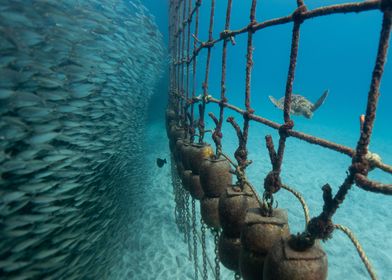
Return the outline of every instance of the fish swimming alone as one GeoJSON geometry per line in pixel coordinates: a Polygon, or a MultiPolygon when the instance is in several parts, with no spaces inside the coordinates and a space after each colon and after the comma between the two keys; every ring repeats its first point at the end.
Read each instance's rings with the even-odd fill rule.
{"type": "Polygon", "coordinates": [[[161,168],[167,163],[166,159],[157,158],[156,161],[158,167],[161,168]]]}
{"type": "MultiPolygon", "coordinates": [[[[292,100],[290,113],[294,115],[303,116],[309,119],[312,118],[313,114],[324,102],[327,96],[328,96],[329,90],[325,90],[323,94],[314,104],[301,95],[295,94],[292,95],[292,100]]],[[[282,110],[284,109],[284,103],[285,97],[283,97],[278,100],[273,97],[274,96],[269,96],[269,98],[274,105],[278,108],[282,110]]]]}

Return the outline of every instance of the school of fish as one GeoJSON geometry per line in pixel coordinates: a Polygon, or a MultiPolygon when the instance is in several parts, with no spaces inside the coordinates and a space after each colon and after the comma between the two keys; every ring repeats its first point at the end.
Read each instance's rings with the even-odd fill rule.
{"type": "Polygon", "coordinates": [[[5,0],[0,2],[0,279],[108,279],[111,267],[115,267],[118,256],[114,253],[122,247],[118,239],[124,234],[122,225],[131,214],[126,212],[130,189],[138,187],[137,179],[140,174],[143,131],[148,101],[165,64],[163,39],[148,11],[136,0],[5,0]]]}

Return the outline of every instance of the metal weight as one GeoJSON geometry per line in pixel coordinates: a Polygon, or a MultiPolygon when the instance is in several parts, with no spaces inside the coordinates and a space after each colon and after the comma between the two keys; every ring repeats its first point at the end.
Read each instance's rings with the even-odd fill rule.
{"type": "Polygon", "coordinates": [[[303,251],[295,251],[289,244],[290,237],[288,238],[282,238],[277,242],[274,245],[271,249],[265,260],[264,266],[263,277],[264,280],[323,280],[327,279],[328,263],[326,254],[321,247],[318,241],[311,247],[303,251]]]}
{"type": "Polygon", "coordinates": [[[259,203],[254,195],[250,190],[248,185],[245,184],[243,190],[235,185],[227,188],[225,192],[222,193],[219,200],[219,219],[223,230],[228,237],[236,238],[240,237],[241,230],[243,225],[244,225],[246,212],[249,208],[255,208],[259,207],[259,203]]]}
{"type": "Polygon", "coordinates": [[[183,165],[186,171],[187,170],[191,170],[190,163],[189,163],[191,151],[193,148],[189,142],[184,142],[181,148],[180,154],[181,152],[181,158],[183,165]]]}
{"type": "Polygon", "coordinates": [[[215,197],[210,197],[204,196],[201,200],[200,206],[200,210],[202,218],[206,224],[210,227],[215,229],[219,229],[221,226],[220,227],[219,216],[219,198],[215,197]]]}
{"type": "Polygon", "coordinates": [[[189,191],[192,197],[195,199],[199,200],[203,198],[204,194],[203,190],[200,183],[199,175],[196,175],[192,173],[190,179],[190,187],[189,191]]]}
{"type": "Polygon", "coordinates": [[[239,270],[239,258],[241,247],[241,245],[240,238],[233,238],[226,236],[225,232],[222,232],[219,239],[219,258],[222,264],[227,268],[234,271],[238,272],[239,270]]]}
{"type": "Polygon", "coordinates": [[[182,184],[185,190],[189,191],[190,189],[191,183],[192,171],[190,170],[184,170],[182,174],[182,184]]]}
{"type": "Polygon", "coordinates": [[[181,162],[182,164],[182,156],[181,158],[182,154],[181,153],[182,147],[187,141],[187,140],[183,138],[179,138],[178,140],[177,138],[175,150],[174,156],[175,155],[176,162],[181,162]]]}
{"type": "Polygon", "coordinates": [[[244,280],[258,280],[263,278],[263,269],[264,261],[270,249],[271,249],[275,242],[279,241],[281,237],[289,237],[289,231],[287,211],[283,209],[274,209],[271,216],[263,216],[260,208],[252,208],[247,211],[244,225],[241,232],[241,241],[242,247],[240,255],[240,268],[241,274],[244,280]]]}
{"type": "Polygon", "coordinates": [[[203,143],[204,144],[194,143],[190,146],[194,147],[190,150],[189,158],[188,158],[191,170],[195,175],[199,175],[202,162],[205,160],[203,159],[211,158],[214,154],[211,145],[203,143]]]}
{"type": "Polygon", "coordinates": [[[232,175],[230,172],[230,165],[229,161],[222,156],[216,159],[214,158],[208,158],[203,161],[200,168],[200,181],[203,189],[206,196],[211,197],[219,197],[225,191],[228,186],[232,184],[232,175]]]}

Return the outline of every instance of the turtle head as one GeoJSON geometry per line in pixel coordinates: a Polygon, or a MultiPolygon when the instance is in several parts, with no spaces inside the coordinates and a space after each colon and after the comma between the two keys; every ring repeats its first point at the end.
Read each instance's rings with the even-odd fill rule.
{"type": "Polygon", "coordinates": [[[307,119],[311,119],[313,116],[313,112],[310,110],[304,110],[303,114],[307,119]]]}

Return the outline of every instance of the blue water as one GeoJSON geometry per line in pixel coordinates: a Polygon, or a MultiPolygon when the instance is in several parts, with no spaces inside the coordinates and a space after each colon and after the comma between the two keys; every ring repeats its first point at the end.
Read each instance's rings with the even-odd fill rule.
{"type": "MultiPolygon", "coordinates": [[[[333,15],[311,19],[302,24],[293,92],[300,94],[315,102],[324,91],[329,88],[329,95],[326,101],[315,113],[311,120],[294,116],[295,130],[304,132],[354,148],[359,137],[359,115],[365,113],[368,93],[377,50],[382,18],[382,12],[377,10],[368,12],[333,15]]],[[[390,211],[391,201],[389,197],[364,191],[354,186],[334,217],[334,222],[349,226],[359,239],[375,268],[380,279],[390,279],[392,272],[392,240],[388,237],[392,222],[390,211]]],[[[322,199],[321,186],[329,182],[335,194],[345,177],[350,160],[347,156],[291,138],[287,142],[282,174],[283,181],[303,193],[313,216],[318,215],[322,209],[322,199]]],[[[268,94],[278,98],[284,96],[289,61],[292,23],[268,28],[254,33],[254,63],[251,86],[252,92],[251,105],[256,114],[281,123],[284,115],[269,102],[268,94]]],[[[389,108],[392,104],[392,65],[389,60],[385,66],[375,124],[369,149],[380,155],[385,163],[392,164],[391,146],[392,142],[391,117],[389,108]]],[[[323,244],[329,258],[329,279],[370,279],[349,239],[339,232],[335,232],[332,239],[323,244]]],[[[246,49],[247,34],[235,37],[236,45],[228,47],[226,95],[230,102],[244,109],[246,49]]],[[[277,132],[260,124],[251,123],[248,146],[249,158],[254,162],[248,169],[248,177],[261,193],[264,176],[271,170],[264,140],[265,134],[272,134],[276,144],[278,140],[277,132]]],[[[259,1],[256,14],[257,22],[291,14],[296,7],[296,1],[279,0],[275,1],[259,1]]],[[[277,196],[280,207],[288,208],[291,231],[295,233],[303,229],[303,214],[298,202],[288,193],[282,190],[277,196]]],[[[222,43],[212,48],[211,66],[208,89],[209,94],[218,98],[220,93],[222,43]]],[[[234,1],[231,29],[239,29],[249,24],[250,1],[234,1]]],[[[213,37],[217,39],[224,26],[227,1],[216,1],[213,37]]],[[[223,124],[223,148],[226,153],[232,155],[237,146],[237,139],[231,125],[223,124]]],[[[207,41],[210,9],[210,1],[206,0],[201,6],[199,39],[207,41]]],[[[158,23],[165,24],[167,6],[159,0],[145,2],[156,15],[158,23]]],[[[197,71],[197,94],[201,94],[204,77],[207,50],[203,50],[199,55],[197,71]]],[[[392,175],[376,170],[368,175],[373,179],[387,183],[392,181],[392,175]]],[[[305,1],[309,9],[346,2],[342,1],[305,1]]],[[[242,120],[238,115],[226,110],[225,117],[233,115],[241,125],[242,120]]],[[[216,105],[207,105],[207,112],[218,113],[216,105]]],[[[213,128],[213,124],[208,118],[206,127],[213,128]]],[[[162,32],[167,36],[166,27],[161,25],[162,32]]],[[[209,134],[205,141],[212,143],[209,134]]],[[[156,130],[163,128],[157,124],[156,130]]]]}

